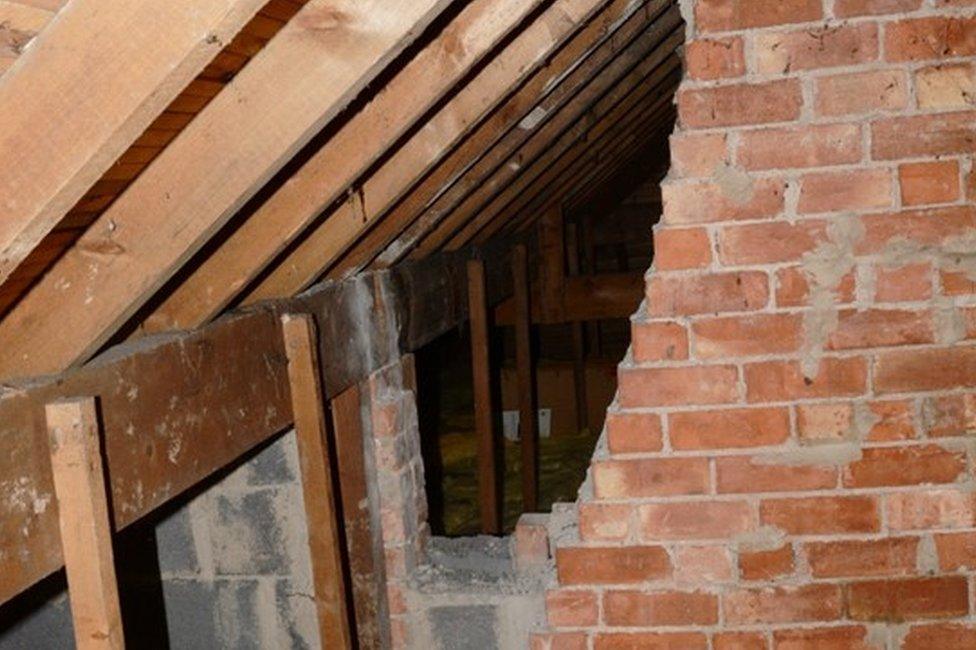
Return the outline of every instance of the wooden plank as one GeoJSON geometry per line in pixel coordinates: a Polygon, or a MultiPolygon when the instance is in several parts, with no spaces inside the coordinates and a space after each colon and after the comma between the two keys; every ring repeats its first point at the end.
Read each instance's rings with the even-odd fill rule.
{"type": "Polygon", "coordinates": [[[345,570],[332,471],[332,454],[326,422],[325,404],[321,381],[314,321],[310,315],[287,315],[281,318],[285,349],[288,360],[288,370],[293,416],[296,433],[308,535],[315,603],[321,648],[352,648],[352,641],[346,592],[345,570]]]}
{"type": "Polygon", "coordinates": [[[387,610],[385,575],[383,561],[381,532],[373,527],[371,499],[366,472],[362,416],[362,391],[359,385],[354,385],[331,400],[332,419],[335,438],[338,474],[348,556],[350,581],[354,607],[356,636],[360,648],[367,649],[387,647],[383,642],[385,628],[381,623],[387,610]]]}
{"type": "MultiPolygon", "coordinates": [[[[537,285],[531,288],[532,320],[533,324],[552,324],[629,317],[640,303],[644,285],[642,273],[617,274],[613,273],[603,273],[593,276],[579,276],[567,278],[565,288],[565,304],[562,316],[554,320],[544,315],[538,307],[539,289],[537,285]]],[[[516,304],[512,297],[496,305],[493,311],[494,324],[501,326],[508,326],[516,323],[516,304]]]]}
{"type": "Polygon", "coordinates": [[[494,422],[494,406],[491,386],[490,337],[486,296],[484,263],[480,260],[469,260],[467,266],[469,282],[469,308],[476,437],[478,453],[478,488],[481,525],[483,534],[500,534],[502,529],[502,513],[501,486],[497,462],[498,450],[494,422]]]}
{"type": "Polygon", "coordinates": [[[244,304],[295,293],[303,289],[320,277],[371,227],[379,221],[428,172],[506,98],[506,89],[515,87],[548,62],[547,58],[580,24],[584,24],[604,0],[555,0],[552,6],[523,31],[463,88],[373,174],[359,185],[358,191],[326,217],[321,225],[305,237],[244,299],[244,304]]]}
{"type": "Polygon", "coordinates": [[[390,265],[422,241],[426,252],[438,248],[443,236],[430,243],[425,240],[435,228],[450,233],[495,192],[513,178],[563,132],[572,129],[585,129],[589,120],[587,110],[610,87],[621,80],[629,69],[647,56],[666,34],[681,22],[676,7],[660,15],[667,3],[651,2],[625,22],[611,40],[580,64],[564,79],[562,84],[542,100],[520,127],[511,131],[486,155],[482,157],[436,199],[390,247],[381,258],[383,265],[390,265]]]}
{"type": "Polygon", "coordinates": [[[538,432],[533,350],[532,346],[531,315],[527,246],[518,244],[513,251],[512,264],[515,312],[515,336],[519,415],[519,428],[521,448],[521,476],[523,512],[535,512],[538,508],[538,478],[539,474],[538,461],[538,432]]]}
{"type": "MultiPolygon", "coordinates": [[[[582,137],[566,137],[552,147],[517,179],[498,193],[484,211],[477,214],[454,236],[446,246],[463,246],[466,241],[486,241],[494,231],[507,221],[525,210],[534,199],[545,193],[550,197],[565,198],[565,193],[553,193],[551,184],[559,181],[562,174],[582,157],[610,161],[615,154],[600,142],[629,135],[653,118],[662,103],[673,101],[672,90],[680,79],[680,61],[676,55],[672,55],[663,66],[607,113],[582,137]]],[[[537,210],[532,216],[543,213],[537,210]]]]}
{"type": "Polygon", "coordinates": [[[0,323],[0,376],[19,376],[58,371],[87,359],[97,351],[236,211],[316,133],[351,102],[405,47],[412,43],[451,0],[310,0],[279,33],[189,125],[136,181],[89,229],[0,323]]]}
{"type": "Polygon", "coordinates": [[[47,404],[45,412],[50,445],[52,474],[57,501],[62,554],[65,562],[74,634],[77,648],[87,650],[124,648],[123,630],[115,570],[108,502],[101,456],[101,445],[94,397],[47,404]]]}
{"type": "Polygon", "coordinates": [[[516,194],[515,187],[526,178],[531,178],[530,170],[546,165],[558,152],[574,143],[594,137],[614,122],[615,116],[632,106],[641,89],[655,82],[648,80],[666,74],[661,70],[680,65],[674,51],[684,40],[679,15],[668,12],[659,24],[650,28],[649,37],[638,50],[637,56],[615,70],[616,74],[599,77],[587,90],[585,102],[543,126],[521,154],[519,166],[501,165],[453,212],[429,230],[418,246],[421,256],[442,247],[453,249],[461,246],[468,232],[486,222],[516,194]]]}
{"type": "MultiPolygon", "coordinates": [[[[589,420],[586,379],[586,347],[585,334],[582,321],[574,320],[570,325],[572,331],[573,353],[573,368],[576,405],[577,427],[578,431],[589,430],[589,420]]],[[[580,270],[579,259],[579,244],[576,223],[570,223],[565,226],[567,271],[571,277],[579,277],[580,270]]]]}
{"type": "Polygon", "coordinates": [[[197,326],[218,314],[324,212],[336,200],[349,193],[350,186],[456,85],[472,68],[545,0],[476,0],[464,8],[445,29],[371,98],[370,102],[339,129],[329,140],[212,252],[194,268],[190,274],[143,323],[144,332],[197,326]]]}
{"type": "Polygon", "coordinates": [[[0,284],[123,152],[262,6],[264,0],[176,0],[148,3],[143,0],[113,0],[110,12],[101,0],[72,0],[4,75],[0,90],[0,156],[0,284]]]}
{"type": "Polygon", "coordinates": [[[632,23],[639,20],[643,4],[617,0],[613,0],[591,20],[583,25],[546,63],[545,67],[536,70],[485,120],[448,155],[444,157],[428,175],[419,182],[367,233],[337,262],[329,273],[329,277],[339,277],[363,268],[375,259],[374,268],[390,267],[385,258],[395,251],[391,244],[419,215],[424,209],[432,204],[488,152],[494,151],[500,141],[518,127],[534,110],[541,100],[553,93],[563,93],[575,85],[581,69],[589,69],[593,60],[606,57],[620,34],[632,23]]]}
{"type": "Polygon", "coordinates": [[[537,233],[540,263],[539,270],[540,302],[540,310],[548,321],[558,321],[562,319],[566,277],[565,262],[565,230],[563,214],[559,206],[555,205],[540,217],[537,233]]]}

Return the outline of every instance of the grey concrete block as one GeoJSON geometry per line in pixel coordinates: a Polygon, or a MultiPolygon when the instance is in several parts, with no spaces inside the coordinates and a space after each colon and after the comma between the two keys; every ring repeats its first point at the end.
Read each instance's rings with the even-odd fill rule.
{"type": "Polygon", "coordinates": [[[273,489],[263,489],[251,493],[215,495],[213,499],[214,511],[211,526],[211,539],[215,572],[219,575],[289,575],[291,562],[288,543],[290,519],[287,515],[290,505],[273,489]]]}
{"type": "Polygon", "coordinates": [[[281,579],[276,586],[276,607],[280,627],[279,634],[283,646],[296,650],[304,650],[319,647],[318,639],[317,616],[313,597],[308,586],[299,585],[289,579],[281,579]]]}
{"type": "Polygon", "coordinates": [[[436,647],[440,650],[483,650],[499,647],[496,633],[497,613],[495,606],[485,605],[470,605],[472,606],[436,607],[429,610],[428,614],[436,647]]]}
{"type": "Polygon", "coordinates": [[[47,650],[67,650],[75,647],[70,610],[66,593],[54,597],[23,618],[9,626],[0,625],[0,650],[36,650],[40,648],[47,650]]]}
{"type": "Polygon", "coordinates": [[[190,520],[190,507],[183,507],[156,525],[155,533],[159,556],[159,566],[162,574],[195,574],[200,572],[200,565],[190,520]]]}
{"type": "Polygon", "coordinates": [[[298,482],[298,465],[297,442],[294,432],[289,432],[281,438],[258,454],[249,464],[250,470],[247,477],[247,483],[252,486],[275,485],[298,482]]]}
{"type": "Polygon", "coordinates": [[[216,596],[216,631],[218,642],[213,648],[223,648],[237,650],[257,650],[263,647],[260,624],[262,607],[260,592],[260,583],[256,580],[219,580],[214,585],[216,596]]]}
{"type": "Polygon", "coordinates": [[[210,581],[188,580],[170,580],[163,583],[163,591],[170,648],[186,650],[208,650],[221,647],[216,625],[216,593],[213,585],[210,581]]]}

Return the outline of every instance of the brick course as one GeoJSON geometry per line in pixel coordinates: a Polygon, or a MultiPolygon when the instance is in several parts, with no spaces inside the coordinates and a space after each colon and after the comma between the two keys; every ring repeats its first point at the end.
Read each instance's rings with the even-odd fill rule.
{"type": "Polygon", "coordinates": [[[688,71],[677,96],[679,120],[671,141],[672,169],[663,187],[664,215],[654,233],[658,259],[648,275],[646,301],[633,320],[633,349],[620,367],[619,393],[607,423],[608,444],[597,451],[591,486],[580,499],[580,536],[560,542],[556,552],[559,583],[587,596],[564,596],[554,616],[578,606],[582,614],[552,627],[565,647],[748,650],[976,648],[976,614],[971,603],[976,581],[976,481],[971,437],[976,428],[976,202],[976,0],[688,0],[688,71]]]}

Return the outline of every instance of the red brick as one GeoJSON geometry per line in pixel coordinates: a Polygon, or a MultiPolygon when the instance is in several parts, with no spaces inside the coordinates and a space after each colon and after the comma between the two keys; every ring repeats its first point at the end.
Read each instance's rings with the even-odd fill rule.
{"type": "Polygon", "coordinates": [[[709,359],[796,352],[800,346],[802,324],[800,316],[795,314],[765,314],[761,314],[704,319],[694,322],[692,328],[694,335],[693,353],[696,358],[709,359]]]}
{"type": "Polygon", "coordinates": [[[976,67],[970,63],[960,64],[941,64],[918,70],[915,74],[917,100],[919,108],[926,110],[967,109],[971,107],[976,93],[976,67]]]}
{"type": "Polygon", "coordinates": [[[768,277],[764,272],[747,271],[678,276],[652,275],[648,283],[647,294],[647,310],[653,316],[689,315],[740,311],[753,311],[761,309],[768,303],[768,277]]]}
{"type": "Polygon", "coordinates": [[[621,406],[625,408],[642,407],[699,405],[730,403],[738,400],[737,371],[734,366],[701,366],[697,367],[656,368],[624,368],[619,371],[618,394],[621,406]]]}
{"type": "Polygon", "coordinates": [[[906,620],[963,616],[968,613],[968,589],[966,577],[951,577],[869,581],[851,584],[847,587],[849,615],[852,620],[898,622],[906,620]]]}
{"type": "Polygon", "coordinates": [[[823,16],[821,0],[701,0],[695,4],[695,15],[697,27],[704,32],[738,30],[793,23],[816,21],[823,16]]]}
{"type": "Polygon", "coordinates": [[[868,640],[867,628],[859,626],[844,626],[839,627],[787,630],[777,630],[773,632],[776,650],[882,650],[868,640]]]}
{"type": "Polygon", "coordinates": [[[950,437],[968,435],[976,431],[976,395],[971,394],[963,395],[949,395],[926,398],[923,403],[922,412],[923,428],[928,437],[950,437]]]}
{"type": "Polygon", "coordinates": [[[904,164],[899,167],[899,177],[903,205],[910,206],[955,202],[960,196],[960,179],[958,163],[954,160],[904,164]]]}
{"type": "Polygon", "coordinates": [[[729,538],[753,529],[752,507],[746,501],[696,501],[694,502],[672,502],[639,506],[638,511],[642,538],[649,540],[689,540],[694,539],[729,538]]]}
{"type": "Polygon", "coordinates": [[[976,112],[962,112],[882,119],[872,123],[872,157],[876,160],[885,160],[959,154],[969,154],[976,151],[976,112]]]}
{"type": "Polygon", "coordinates": [[[897,21],[886,25],[885,36],[885,55],[887,60],[895,62],[937,59],[959,56],[971,56],[976,54],[976,18],[969,18],[936,16],[897,21]]]}
{"type": "Polygon", "coordinates": [[[858,435],[854,419],[854,405],[850,402],[834,403],[801,404],[796,407],[797,417],[797,427],[800,440],[805,443],[837,442],[855,439],[858,435]]]}
{"type": "Polygon", "coordinates": [[[662,223],[673,225],[683,225],[741,220],[764,219],[776,216],[783,211],[785,184],[781,179],[753,179],[748,195],[740,196],[713,181],[699,181],[680,183],[667,183],[662,186],[664,209],[662,223]]]}
{"type": "Polygon", "coordinates": [[[907,211],[863,216],[861,220],[864,226],[864,237],[855,245],[855,254],[866,255],[882,253],[891,243],[906,239],[917,245],[940,245],[953,238],[965,235],[976,228],[976,208],[969,206],[960,206],[907,211]]]}
{"type": "Polygon", "coordinates": [[[774,361],[746,364],[744,370],[747,387],[747,398],[749,402],[772,402],[799,399],[850,396],[862,395],[866,390],[867,366],[864,358],[852,357],[850,358],[825,358],[820,361],[817,375],[812,378],[804,378],[799,363],[792,361],[774,361]]]}
{"type": "Polygon", "coordinates": [[[947,623],[934,625],[912,626],[902,643],[901,650],[971,650],[976,647],[976,626],[954,623],[947,623]]]}
{"type": "Polygon", "coordinates": [[[707,267],[711,262],[712,256],[711,245],[707,231],[703,228],[693,228],[689,229],[660,229],[656,231],[654,236],[655,244],[654,267],[658,270],[678,270],[707,267]]]}
{"type": "Polygon", "coordinates": [[[890,207],[893,201],[891,170],[880,169],[861,169],[833,172],[816,173],[804,175],[801,179],[800,197],[797,209],[800,214],[883,208],[890,207]]]}
{"type": "Polygon", "coordinates": [[[732,625],[742,625],[762,623],[783,623],[813,621],[827,621],[839,619],[842,614],[842,599],[840,589],[835,585],[816,584],[792,587],[745,589],[731,592],[724,596],[723,607],[726,623],[732,625]]]}
{"type": "Polygon", "coordinates": [[[976,281],[970,278],[970,273],[961,271],[950,271],[942,269],[939,274],[939,281],[943,295],[950,296],[972,295],[976,293],[976,281]]]}
{"type": "Polygon", "coordinates": [[[578,506],[579,516],[579,528],[580,538],[586,542],[599,542],[624,541],[630,535],[630,520],[634,511],[631,506],[623,504],[582,503],[578,506]]]}
{"type": "Polygon", "coordinates": [[[719,250],[722,264],[729,265],[767,264],[793,261],[801,258],[804,254],[814,250],[826,239],[826,222],[819,220],[805,220],[793,223],[781,221],[725,227],[719,233],[719,250]]]}
{"type": "Polygon", "coordinates": [[[922,0],[835,0],[834,11],[835,16],[842,18],[865,15],[897,14],[910,12],[917,9],[921,6],[922,0]]]}
{"type": "MultiPolygon", "coordinates": [[[[808,306],[810,301],[809,288],[809,282],[806,276],[799,267],[789,267],[776,271],[776,305],[782,307],[808,306]]],[[[850,303],[854,301],[856,288],[854,272],[849,272],[843,276],[835,292],[837,303],[850,303]]]]}
{"type": "Polygon", "coordinates": [[[793,121],[799,118],[803,99],[799,82],[795,78],[758,84],[742,84],[709,88],[688,89],[678,92],[678,110],[680,123],[687,128],[713,128],[727,126],[752,125],[793,121]]]}
{"type": "Polygon", "coordinates": [[[875,364],[874,385],[877,392],[884,393],[948,389],[976,385],[976,347],[955,347],[953,348],[895,351],[880,354],[875,364]]]}
{"type": "Polygon", "coordinates": [[[696,177],[704,177],[712,175],[720,166],[729,162],[729,154],[727,144],[727,136],[723,134],[678,133],[671,136],[670,140],[671,166],[671,173],[675,178],[696,177]]]}
{"type": "Polygon", "coordinates": [[[594,640],[594,650],[707,650],[708,642],[706,635],[696,632],[666,633],[599,633],[594,640]]]}
{"type": "Polygon", "coordinates": [[[862,140],[860,126],[855,124],[832,124],[747,131],[740,135],[737,150],[737,162],[748,170],[782,169],[826,166],[858,162],[862,159],[862,140]]]}
{"type": "Polygon", "coordinates": [[[715,634],[713,638],[713,646],[714,650],[767,650],[768,648],[765,637],[762,633],[754,632],[721,632],[715,634]]]}
{"type": "Polygon", "coordinates": [[[965,469],[966,465],[965,453],[949,451],[938,445],[916,445],[918,446],[873,448],[864,449],[862,459],[851,463],[846,469],[843,476],[844,486],[857,488],[870,487],[948,483],[954,482],[965,469]]]}
{"type": "Polygon", "coordinates": [[[893,302],[927,300],[932,296],[932,267],[930,263],[925,262],[893,268],[888,268],[882,265],[877,266],[875,270],[875,292],[874,301],[879,302],[893,302]]]}
{"type": "Polygon", "coordinates": [[[880,526],[878,503],[873,497],[859,496],[840,497],[827,496],[792,499],[771,499],[762,501],[760,508],[761,524],[775,526],[791,534],[802,535],[845,533],[865,533],[878,531],[880,526]]]}
{"type": "Polygon", "coordinates": [[[739,556],[740,577],[744,580],[774,580],[792,574],[794,570],[794,551],[792,545],[787,544],[777,549],[754,551],[740,551],[739,556]]]}
{"type": "Polygon", "coordinates": [[[828,489],[836,486],[838,473],[835,468],[827,466],[798,466],[787,464],[774,464],[761,462],[745,457],[727,457],[716,459],[717,489],[718,493],[753,493],[828,489]]]}
{"type": "Polygon", "coordinates": [[[786,441],[790,433],[789,412],[784,408],[757,408],[746,409],[712,410],[669,414],[669,434],[672,448],[679,450],[694,450],[755,447],[780,444],[786,441]]]}
{"type": "Polygon", "coordinates": [[[708,491],[709,482],[708,461],[703,458],[658,458],[650,459],[616,460],[595,461],[592,466],[594,486],[596,497],[602,499],[629,498],[675,495],[702,494],[708,491]]]}
{"type": "Polygon", "coordinates": [[[730,581],[733,577],[732,565],[728,550],[724,545],[694,546],[681,545],[676,547],[673,552],[675,566],[674,571],[674,578],[679,584],[706,585],[712,588],[715,584],[730,581]]]}
{"type": "Polygon", "coordinates": [[[877,60],[879,48],[877,23],[866,22],[852,25],[823,27],[783,32],[765,32],[755,35],[756,72],[763,74],[782,74],[803,70],[856,65],[877,60]]]}
{"type": "Polygon", "coordinates": [[[564,585],[592,584],[630,584],[666,578],[670,575],[671,565],[667,552],[660,546],[645,546],[641,547],[590,547],[560,548],[556,550],[556,563],[559,582],[564,585]]]}
{"type": "Polygon", "coordinates": [[[951,572],[962,570],[969,571],[976,569],[976,532],[970,532],[936,534],[934,537],[939,561],[939,566],[942,571],[951,572]]]}
{"type": "Polygon", "coordinates": [[[599,615],[597,595],[594,591],[570,589],[557,589],[548,591],[546,595],[546,611],[549,624],[554,627],[579,627],[597,624],[599,615]]]}
{"type": "Polygon", "coordinates": [[[867,440],[872,441],[885,441],[908,440],[916,437],[914,418],[914,407],[911,401],[891,400],[870,403],[869,408],[875,421],[871,427],[867,440]]]}
{"type": "Polygon", "coordinates": [[[730,38],[697,40],[689,42],[686,46],[685,57],[687,73],[690,78],[700,80],[713,80],[725,78],[741,77],[745,72],[745,65],[743,39],[739,36],[730,38]]]}
{"type": "Polygon", "coordinates": [[[609,411],[606,420],[607,435],[609,449],[612,454],[619,454],[661,451],[662,446],[662,433],[660,417],[654,414],[613,411],[609,411]]]}
{"type": "Polygon", "coordinates": [[[840,312],[838,326],[829,337],[828,348],[835,350],[893,346],[930,343],[934,341],[932,312],[888,309],[849,309],[840,312]]]}
{"type": "Polygon", "coordinates": [[[900,70],[883,70],[877,71],[839,74],[815,79],[815,110],[818,115],[828,117],[868,113],[878,111],[898,111],[907,107],[909,96],[909,83],[906,73],[900,70]]]}
{"type": "Polygon", "coordinates": [[[606,591],[603,597],[603,608],[605,623],[610,626],[636,627],[712,625],[718,623],[718,597],[712,594],[697,592],[667,592],[645,593],[633,591],[606,591]]]}
{"type": "Polygon", "coordinates": [[[638,363],[661,361],[683,360],[688,358],[688,337],[684,326],[673,322],[648,322],[637,320],[632,322],[632,339],[634,360],[638,363]]]}
{"type": "Polygon", "coordinates": [[[976,494],[968,491],[947,488],[922,492],[891,493],[885,496],[885,514],[889,528],[893,530],[920,530],[936,528],[960,528],[976,526],[976,494]]]}
{"type": "Polygon", "coordinates": [[[912,575],[916,572],[918,537],[902,537],[864,541],[856,540],[809,543],[804,546],[812,574],[814,578],[896,576],[912,575]]]}

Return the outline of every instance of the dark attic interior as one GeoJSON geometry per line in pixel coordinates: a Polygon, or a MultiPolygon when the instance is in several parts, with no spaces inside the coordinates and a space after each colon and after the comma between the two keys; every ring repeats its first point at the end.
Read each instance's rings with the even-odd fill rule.
{"type": "Polygon", "coordinates": [[[976,637],[976,1],[965,0],[0,0],[0,649],[723,650],[973,650],[976,637]]]}

